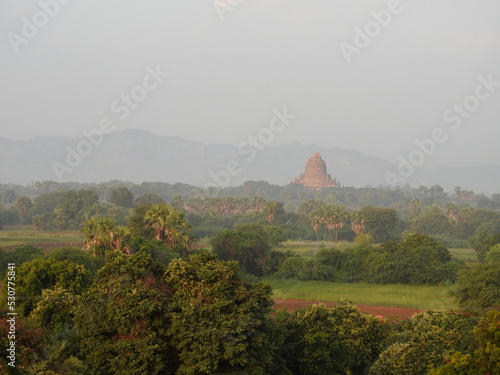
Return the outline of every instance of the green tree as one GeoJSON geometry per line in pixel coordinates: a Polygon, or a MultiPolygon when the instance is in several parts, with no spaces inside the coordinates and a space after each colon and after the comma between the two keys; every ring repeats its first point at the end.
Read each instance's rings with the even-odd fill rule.
{"type": "Polygon", "coordinates": [[[32,219],[32,225],[35,230],[39,230],[39,231],[44,229],[44,220],[42,215],[34,215],[32,219]]]}
{"type": "Polygon", "coordinates": [[[407,236],[403,244],[405,246],[412,249],[417,248],[423,246],[429,247],[435,251],[438,257],[441,262],[447,262],[451,260],[451,254],[446,246],[437,241],[433,238],[429,236],[422,234],[412,234],[407,236]]]}
{"type": "Polygon", "coordinates": [[[459,271],[458,280],[454,292],[459,301],[460,305],[466,307],[491,307],[500,306],[500,263],[492,263],[490,264],[481,264],[473,265],[468,269],[459,271]]]}
{"type": "Polygon", "coordinates": [[[307,280],[318,280],[323,281],[329,279],[329,272],[328,268],[317,260],[294,256],[286,258],[283,262],[275,276],[282,279],[292,279],[304,281],[307,280]]]}
{"type": "Polygon", "coordinates": [[[115,223],[113,219],[93,217],[86,221],[81,231],[85,236],[85,241],[84,248],[94,254],[94,256],[101,256],[105,254],[106,250],[111,250],[112,248],[111,244],[113,240],[113,233],[115,229],[115,223]]]}
{"type": "Polygon", "coordinates": [[[260,283],[252,287],[244,284],[238,276],[238,267],[236,262],[220,262],[215,255],[203,252],[200,254],[191,256],[187,262],[180,259],[175,260],[169,265],[164,279],[173,291],[171,306],[172,308],[171,324],[168,332],[179,353],[180,364],[177,374],[200,374],[204,373],[231,374],[261,374],[271,367],[273,362],[272,354],[273,348],[266,333],[266,318],[272,304],[270,287],[260,283]]]}
{"type": "Polygon", "coordinates": [[[493,245],[487,253],[486,251],[485,258],[485,262],[488,263],[499,263],[500,265],[500,244],[495,244],[497,245],[493,245]]]}
{"type": "Polygon", "coordinates": [[[184,201],[181,195],[175,195],[170,203],[172,207],[180,211],[183,211],[184,209],[184,201]]]}
{"type": "Polygon", "coordinates": [[[386,208],[380,207],[366,206],[361,209],[361,213],[365,220],[365,228],[367,232],[372,235],[375,241],[379,242],[384,241],[389,239],[391,234],[395,231],[397,222],[397,211],[393,208],[386,208]]]}
{"type": "Polygon", "coordinates": [[[157,195],[152,193],[146,193],[139,196],[134,199],[134,206],[136,207],[141,205],[150,204],[157,204],[164,203],[165,201],[157,195]]]}
{"type": "Polygon", "coordinates": [[[15,367],[9,367],[8,363],[12,361],[6,356],[10,356],[6,349],[10,347],[11,338],[9,338],[10,330],[10,322],[8,322],[7,313],[9,310],[1,308],[0,313],[5,317],[0,320],[0,346],[4,351],[0,357],[0,368],[2,374],[17,375],[21,375],[25,374],[24,369],[34,362],[38,359],[38,355],[42,350],[45,337],[42,329],[33,327],[27,324],[24,318],[18,314],[15,318],[15,367]]]}
{"type": "MultiPolygon", "coordinates": [[[[362,374],[368,365],[375,360],[381,351],[386,340],[387,331],[381,321],[370,315],[361,314],[356,307],[345,301],[341,301],[333,308],[326,307],[322,304],[314,305],[306,311],[298,311],[294,314],[298,324],[295,340],[299,342],[294,351],[298,361],[298,371],[293,372],[308,375],[362,374]]],[[[286,363],[291,368],[295,367],[293,363],[286,363]]]]}
{"type": "Polygon", "coordinates": [[[477,258],[482,262],[484,262],[487,253],[490,249],[493,246],[500,243],[500,234],[498,234],[491,236],[484,232],[479,232],[476,236],[469,238],[469,245],[474,248],[477,254],[477,258]]]}
{"type": "Polygon", "coordinates": [[[156,204],[151,206],[145,211],[143,219],[146,227],[150,227],[154,231],[156,239],[165,241],[168,246],[172,247],[178,244],[186,248],[190,246],[191,240],[188,233],[191,228],[186,220],[183,212],[173,209],[169,204],[156,204]]]}
{"type": "Polygon", "coordinates": [[[352,212],[350,216],[351,220],[351,229],[355,232],[356,236],[357,236],[364,231],[365,227],[365,221],[360,211],[354,211],[356,212],[352,212]]]}
{"type": "Polygon", "coordinates": [[[15,202],[15,206],[20,218],[21,222],[25,222],[25,217],[30,208],[32,207],[33,203],[30,198],[31,197],[25,196],[20,196],[15,202]]]}
{"type": "Polygon", "coordinates": [[[284,231],[283,228],[277,225],[268,225],[264,227],[265,232],[267,233],[268,239],[271,245],[275,246],[278,245],[287,239],[284,231]]]}
{"type": "Polygon", "coordinates": [[[236,230],[225,230],[218,233],[211,241],[213,252],[219,256],[221,260],[231,260],[238,261],[242,270],[255,275],[260,276],[268,269],[270,260],[270,254],[271,248],[267,234],[263,226],[259,225],[251,225],[249,226],[241,226],[236,230]]]}
{"type": "Polygon", "coordinates": [[[429,371],[428,375],[474,375],[495,374],[500,373],[500,311],[488,311],[485,316],[481,319],[478,325],[474,330],[475,342],[475,349],[473,353],[467,352],[456,352],[445,360],[445,364],[440,367],[436,367],[429,371]]]}
{"type": "Polygon", "coordinates": [[[0,271],[1,271],[3,275],[7,268],[8,263],[15,263],[16,267],[20,267],[24,263],[34,259],[38,259],[43,258],[44,254],[43,250],[32,245],[25,245],[16,248],[12,251],[5,251],[2,249],[0,249],[1,258],[0,256],[1,261],[2,259],[0,271]]]}
{"type": "Polygon", "coordinates": [[[134,205],[134,198],[132,193],[127,187],[123,186],[119,186],[112,190],[109,201],[110,202],[126,208],[132,208],[134,205]]]}
{"type": "Polygon", "coordinates": [[[450,226],[449,218],[436,207],[429,207],[420,215],[412,218],[412,225],[411,227],[414,232],[421,233],[429,235],[440,234],[448,233],[450,226]]]}
{"type": "Polygon", "coordinates": [[[475,333],[477,348],[474,353],[474,357],[481,371],[492,374],[500,373],[500,311],[488,311],[485,317],[483,317],[479,323],[475,333]]]}
{"type": "Polygon", "coordinates": [[[30,316],[30,321],[36,324],[37,326],[53,330],[58,326],[72,323],[74,317],[75,309],[77,302],[77,296],[73,295],[67,290],[58,285],[57,285],[49,289],[43,289],[41,292],[41,298],[32,312],[30,316]]]}
{"type": "Polygon", "coordinates": [[[83,265],[85,269],[90,271],[91,275],[94,276],[97,270],[103,266],[104,266],[104,259],[95,257],[90,254],[82,248],[74,247],[62,247],[51,250],[47,257],[54,259],[57,261],[67,261],[78,264],[83,265]]]}
{"type": "Polygon", "coordinates": [[[348,216],[345,211],[344,207],[339,206],[335,206],[333,212],[333,226],[335,230],[335,242],[338,242],[338,232],[343,226],[344,221],[348,218],[348,216]]]}
{"type": "Polygon", "coordinates": [[[150,256],[141,253],[126,257],[117,251],[107,254],[106,266],[99,271],[95,281],[91,287],[79,300],[75,314],[75,322],[78,328],[80,347],[80,354],[94,374],[174,374],[177,366],[177,353],[171,346],[167,331],[170,325],[169,304],[171,297],[171,288],[163,279],[165,268],[152,260],[150,256]]]}
{"type": "Polygon", "coordinates": [[[300,204],[298,208],[298,212],[307,216],[309,216],[311,212],[315,211],[319,209],[325,205],[326,204],[322,201],[317,200],[313,199],[310,199],[306,201],[301,203],[300,204]]]}
{"type": "Polygon", "coordinates": [[[410,212],[412,216],[416,216],[420,214],[422,205],[420,201],[416,198],[413,198],[410,203],[410,212]]]}
{"type": "Polygon", "coordinates": [[[318,209],[309,212],[309,217],[311,221],[311,224],[315,233],[316,233],[316,241],[319,241],[319,229],[322,222],[322,218],[320,209],[318,209]]]}
{"type": "Polygon", "coordinates": [[[453,260],[447,248],[429,237],[424,235],[415,234],[409,236],[405,242],[398,244],[391,242],[383,243],[365,258],[365,263],[368,269],[367,281],[377,283],[398,283],[414,285],[429,284],[436,284],[448,281],[455,281],[457,274],[457,269],[466,267],[464,263],[453,260]]]}
{"type": "MultiPolygon", "coordinates": [[[[35,309],[38,298],[42,296],[42,290],[57,287],[63,288],[73,295],[79,295],[89,287],[91,281],[89,271],[81,265],[67,261],[59,261],[49,258],[43,258],[41,259],[35,259],[24,263],[17,268],[16,283],[16,294],[19,296],[28,297],[28,299],[18,300],[16,303],[16,307],[20,315],[27,317],[35,309]]],[[[6,291],[2,289],[2,295],[6,296],[6,291]]]]}
{"type": "Polygon", "coordinates": [[[398,375],[402,374],[415,375],[425,375],[432,367],[441,365],[447,357],[456,351],[465,350],[470,350],[473,344],[473,333],[472,329],[476,323],[473,319],[452,312],[440,311],[429,311],[412,316],[411,320],[395,338],[395,342],[384,350],[369,371],[369,375],[398,375]]]}
{"type": "Polygon", "coordinates": [[[9,204],[13,203],[16,199],[16,194],[15,190],[9,189],[7,190],[6,190],[0,194],[0,203],[3,204],[9,204]]]}
{"type": "Polygon", "coordinates": [[[277,218],[283,215],[284,215],[284,208],[283,203],[276,201],[270,201],[265,204],[266,215],[266,219],[269,223],[273,223],[277,218]]]}

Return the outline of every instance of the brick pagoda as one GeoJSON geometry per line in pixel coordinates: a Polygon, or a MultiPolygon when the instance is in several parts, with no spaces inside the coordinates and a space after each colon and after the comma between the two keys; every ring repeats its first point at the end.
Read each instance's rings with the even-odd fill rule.
{"type": "Polygon", "coordinates": [[[308,161],[306,165],[305,172],[298,177],[294,179],[291,183],[298,183],[303,185],[306,189],[313,190],[320,190],[325,187],[338,187],[341,185],[335,180],[337,179],[332,179],[331,175],[327,173],[326,163],[322,159],[319,153],[315,153],[308,161]]]}

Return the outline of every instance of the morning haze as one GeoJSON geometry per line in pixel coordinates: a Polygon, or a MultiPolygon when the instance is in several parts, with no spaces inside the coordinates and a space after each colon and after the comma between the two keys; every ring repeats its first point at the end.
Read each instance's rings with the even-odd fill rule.
{"type": "MultiPolygon", "coordinates": [[[[103,119],[112,120],[112,133],[138,128],[163,136],[177,136],[189,141],[238,146],[270,125],[274,111],[285,108],[296,117],[282,131],[274,132],[265,147],[276,147],[298,141],[303,144],[352,150],[387,160],[395,166],[396,181],[384,175],[383,167],[374,183],[404,183],[408,177],[396,170],[402,158],[414,166],[417,172],[433,167],[463,167],[499,164],[500,152],[497,146],[500,69],[500,25],[497,19],[500,4],[492,1],[469,2],[465,1],[368,1],[360,3],[349,1],[241,1],[139,2],[124,1],[59,3],[58,9],[43,8],[37,1],[18,2],[5,0],[1,3],[0,15],[3,37],[0,41],[2,138],[19,141],[39,137],[82,137],[83,132],[98,128],[103,119]],[[164,76],[152,90],[153,80],[143,84],[149,69],[161,71],[164,76]],[[416,144],[429,138],[435,145],[424,150],[416,144]],[[438,141],[432,139],[436,128],[442,131],[438,141]],[[46,22],[40,12],[48,14],[46,22]]],[[[70,179],[81,180],[84,174],[76,169],[70,179]]],[[[2,175],[5,181],[16,182],[16,175],[2,175]]],[[[297,171],[303,166],[295,165],[289,169],[297,171]]],[[[181,182],[184,176],[169,176],[181,182]]],[[[57,154],[65,156],[65,145],[57,154]]]]}

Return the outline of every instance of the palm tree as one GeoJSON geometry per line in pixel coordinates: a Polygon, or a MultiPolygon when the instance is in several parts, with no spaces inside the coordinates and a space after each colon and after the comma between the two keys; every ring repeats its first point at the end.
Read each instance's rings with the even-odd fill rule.
{"type": "Polygon", "coordinates": [[[86,237],[84,248],[92,251],[94,256],[103,255],[106,249],[112,249],[111,245],[113,237],[113,232],[115,228],[115,224],[114,220],[107,218],[102,218],[92,217],[91,219],[87,220],[81,230],[81,231],[86,237]]]}
{"type": "Polygon", "coordinates": [[[165,204],[154,204],[146,211],[144,216],[144,220],[146,227],[150,227],[154,229],[155,233],[155,238],[158,240],[164,240],[165,234],[167,227],[167,218],[170,216],[171,212],[170,206],[165,204]]]}
{"type": "Polygon", "coordinates": [[[452,203],[451,202],[447,202],[445,205],[446,210],[446,214],[450,222],[456,222],[458,221],[458,217],[459,207],[452,203]]]}
{"type": "Polygon", "coordinates": [[[419,214],[421,210],[421,203],[418,199],[414,198],[413,198],[410,203],[410,211],[413,217],[419,214]]]}
{"type": "Polygon", "coordinates": [[[17,199],[15,203],[15,207],[19,214],[21,223],[22,222],[24,222],[25,216],[33,204],[31,200],[28,196],[22,196],[17,199]]]}
{"type": "Polygon", "coordinates": [[[131,240],[131,233],[129,228],[125,226],[118,226],[110,233],[111,237],[110,248],[114,250],[120,250],[124,252],[129,255],[131,254],[131,248],[130,244],[131,240]]]}
{"type": "Polygon", "coordinates": [[[319,220],[324,226],[324,241],[328,240],[327,239],[327,232],[329,220],[329,211],[328,206],[324,206],[316,210],[317,214],[318,214],[319,220]]]}
{"type": "Polygon", "coordinates": [[[347,216],[344,207],[340,206],[327,205],[319,210],[321,219],[325,226],[325,242],[326,240],[326,230],[330,231],[330,238],[333,242],[333,231],[335,228],[335,243],[338,239],[338,231],[343,227],[343,223],[347,216]]]}
{"type": "Polygon", "coordinates": [[[321,222],[321,212],[320,214],[319,210],[314,210],[309,213],[309,217],[311,220],[311,224],[315,232],[317,237],[317,241],[319,241],[319,229],[321,222]]]}
{"type": "Polygon", "coordinates": [[[188,247],[191,243],[189,236],[187,232],[191,229],[184,216],[184,213],[176,210],[168,204],[163,203],[153,205],[145,212],[144,221],[146,228],[151,227],[155,233],[155,238],[166,242],[168,246],[173,246],[179,244],[188,247]]]}
{"type": "Polygon", "coordinates": [[[265,204],[265,209],[267,212],[266,216],[266,220],[270,223],[274,222],[275,219],[277,215],[283,212],[283,203],[276,201],[270,201],[265,204]]]}
{"type": "Polygon", "coordinates": [[[344,220],[346,220],[348,216],[347,215],[343,206],[338,206],[333,208],[333,226],[335,229],[335,242],[339,241],[338,240],[338,232],[341,228],[342,230],[344,220]]]}
{"type": "Polygon", "coordinates": [[[361,212],[356,211],[351,213],[351,229],[356,233],[354,234],[358,235],[364,231],[365,227],[365,220],[362,215],[361,212]]]}
{"type": "Polygon", "coordinates": [[[60,206],[56,206],[54,209],[54,213],[56,216],[53,222],[54,226],[58,228],[59,229],[63,224],[64,226],[65,222],[62,218],[63,212],[62,208],[60,206]]]}

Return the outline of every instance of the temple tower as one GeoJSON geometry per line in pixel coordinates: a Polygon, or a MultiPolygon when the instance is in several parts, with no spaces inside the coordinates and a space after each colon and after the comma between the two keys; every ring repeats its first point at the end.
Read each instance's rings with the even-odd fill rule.
{"type": "Polygon", "coordinates": [[[339,187],[339,183],[334,179],[332,179],[331,175],[327,173],[326,163],[322,159],[319,153],[315,153],[308,161],[306,165],[305,172],[298,177],[293,180],[292,183],[299,183],[303,185],[306,189],[313,190],[320,190],[325,187],[339,187]]]}

